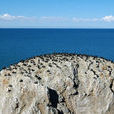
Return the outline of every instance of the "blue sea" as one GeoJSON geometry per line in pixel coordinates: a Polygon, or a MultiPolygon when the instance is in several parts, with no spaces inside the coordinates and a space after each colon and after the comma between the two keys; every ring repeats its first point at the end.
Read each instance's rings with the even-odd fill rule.
{"type": "Polygon", "coordinates": [[[7,67],[8,66],[11,64],[16,63],[23,59],[26,59],[30,57],[37,56],[43,54],[64,52],[68,53],[85,54],[102,57],[114,61],[114,29],[0,29],[0,69],[5,66],[7,67]]]}

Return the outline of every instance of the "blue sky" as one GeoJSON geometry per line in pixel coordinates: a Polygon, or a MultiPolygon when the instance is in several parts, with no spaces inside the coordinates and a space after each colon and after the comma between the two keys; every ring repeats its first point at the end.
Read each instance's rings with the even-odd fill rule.
{"type": "Polygon", "coordinates": [[[8,27],[15,28],[29,27],[36,28],[114,28],[114,0],[1,0],[0,3],[0,28],[10,28],[8,27]]]}

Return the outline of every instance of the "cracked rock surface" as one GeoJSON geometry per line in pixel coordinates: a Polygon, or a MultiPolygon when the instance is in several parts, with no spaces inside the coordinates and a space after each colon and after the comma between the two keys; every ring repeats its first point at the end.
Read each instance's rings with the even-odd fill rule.
{"type": "Polygon", "coordinates": [[[62,53],[60,54],[53,54],[40,56],[36,57],[23,61],[19,62],[18,64],[12,65],[10,67],[2,69],[0,72],[0,114],[114,114],[114,62],[101,58],[84,55],[66,54],[62,53]]]}

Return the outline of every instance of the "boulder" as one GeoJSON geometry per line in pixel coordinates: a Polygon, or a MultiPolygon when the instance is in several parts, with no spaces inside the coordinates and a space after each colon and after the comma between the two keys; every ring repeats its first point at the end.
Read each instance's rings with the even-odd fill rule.
{"type": "Polygon", "coordinates": [[[1,70],[0,73],[0,114],[114,114],[114,62],[102,58],[83,55],[69,54],[61,53],[59,54],[50,54],[34,57],[10,66],[10,67],[1,70]]]}

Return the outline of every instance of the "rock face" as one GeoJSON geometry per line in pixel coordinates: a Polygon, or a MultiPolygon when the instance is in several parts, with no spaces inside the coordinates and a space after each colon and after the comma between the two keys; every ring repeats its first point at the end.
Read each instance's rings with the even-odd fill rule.
{"type": "Polygon", "coordinates": [[[114,63],[110,61],[100,58],[83,55],[67,54],[53,54],[49,55],[45,55],[37,57],[32,58],[24,61],[19,62],[18,64],[12,65],[8,68],[4,69],[0,71],[0,114],[114,114],[114,63]]]}

